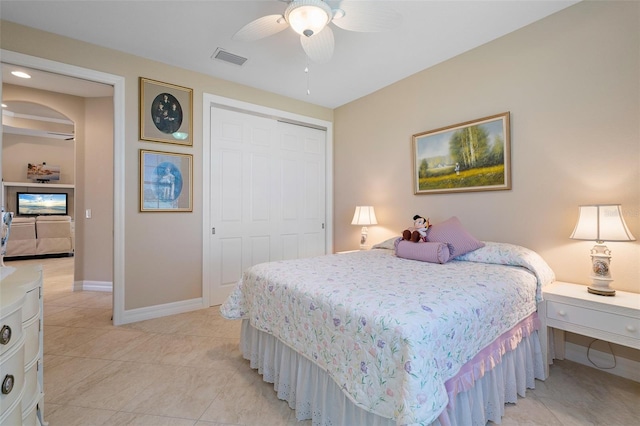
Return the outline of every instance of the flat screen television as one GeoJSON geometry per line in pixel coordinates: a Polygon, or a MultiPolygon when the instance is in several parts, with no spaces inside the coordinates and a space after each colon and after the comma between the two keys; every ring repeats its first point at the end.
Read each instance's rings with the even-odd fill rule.
{"type": "Polygon", "coordinates": [[[22,216],[47,215],[68,215],[68,193],[48,193],[26,192],[17,192],[17,215],[22,216]]]}

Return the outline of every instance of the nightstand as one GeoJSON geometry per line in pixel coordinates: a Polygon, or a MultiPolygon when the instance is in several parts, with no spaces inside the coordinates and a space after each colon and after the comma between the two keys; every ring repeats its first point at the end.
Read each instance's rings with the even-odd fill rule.
{"type": "MultiPolygon", "coordinates": [[[[589,293],[586,286],[582,285],[563,282],[555,282],[543,288],[544,310],[542,321],[548,327],[555,328],[554,335],[555,358],[564,359],[565,351],[564,332],[568,331],[640,350],[640,294],[616,290],[616,296],[601,296],[589,293]]],[[[547,333],[545,329],[541,337],[547,333]]]]}

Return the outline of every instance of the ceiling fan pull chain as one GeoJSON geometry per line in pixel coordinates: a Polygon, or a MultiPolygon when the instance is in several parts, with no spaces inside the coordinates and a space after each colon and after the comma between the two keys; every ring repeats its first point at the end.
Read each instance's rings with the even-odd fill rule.
{"type": "Polygon", "coordinates": [[[304,71],[307,75],[307,95],[310,95],[309,80],[309,60],[308,56],[306,57],[307,63],[304,71]]]}

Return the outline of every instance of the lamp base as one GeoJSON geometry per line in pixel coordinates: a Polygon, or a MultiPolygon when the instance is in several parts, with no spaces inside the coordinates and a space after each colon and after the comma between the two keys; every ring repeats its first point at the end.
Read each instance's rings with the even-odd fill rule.
{"type": "Polygon", "coordinates": [[[368,232],[367,227],[362,227],[361,233],[360,246],[360,250],[366,250],[369,248],[367,244],[368,232]]]}
{"type": "Polygon", "coordinates": [[[614,296],[616,292],[614,289],[598,287],[588,286],[587,290],[588,290],[589,293],[604,296],[614,296]]]}
{"type": "Polygon", "coordinates": [[[592,276],[591,274],[592,283],[588,288],[588,292],[593,294],[605,296],[615,296],[615,290],[610,285],[613,280],[610,270],[611,252],[602,241],[598,241],[591,251],[592,267],[592,276]]]}

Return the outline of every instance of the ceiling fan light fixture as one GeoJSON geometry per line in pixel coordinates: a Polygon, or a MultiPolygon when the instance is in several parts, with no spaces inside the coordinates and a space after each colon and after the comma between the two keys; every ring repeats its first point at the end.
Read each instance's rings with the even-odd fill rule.
{"type": "Polygon", "coordinates": [[[321,31],[330,21],[332,16],[331,7],[321,0],[298,0],[291,3],[287,8],[284,15],[286,20],[294,31],[301,35],[309,37],[321,31]]]}
{"type": "Polygon", "coordinates": [[[344,17],[345,15],[345,11],[341,9],[332,9],[333,19],[340,19],[344,17]]]}

